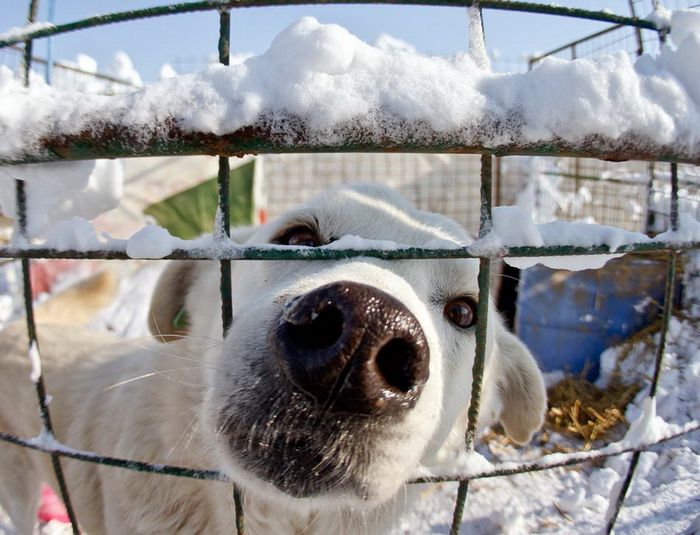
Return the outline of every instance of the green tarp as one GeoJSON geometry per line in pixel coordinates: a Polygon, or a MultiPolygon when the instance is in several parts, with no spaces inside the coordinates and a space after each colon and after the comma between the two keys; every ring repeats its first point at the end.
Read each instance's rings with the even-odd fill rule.
{"type": "MultiPolygon", "coordinates": [[[[172,235],[185,239],[195,238],[204,233],[212,232],[216,213],[218,196],[216,176],[159,202],[148,206],[143,212],[154,217],[158,225],[167,229],[172,235]]],[[[254,160],[230,170],[230,194],[231,226],[239,226],[250,225],[254,223],[254,212],[253,189],[255,160],[254,160]]]]}

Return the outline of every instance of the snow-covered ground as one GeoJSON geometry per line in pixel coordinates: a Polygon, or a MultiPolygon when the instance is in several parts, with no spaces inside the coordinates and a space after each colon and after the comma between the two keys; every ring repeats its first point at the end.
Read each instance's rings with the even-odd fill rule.
{"type": "MultiPolygon", "coordinates": [[[[617,497],[618,484],[628,471],[630,453],[608,459],[603,465],[574,467],[475,481],[470,484],[462,532],[473,534],[598,533],[603,530],[611,496],[617,497]]],[[[659,535],[664,534],[700,534],[700,431],[642,452],[630,492],[617,522],[615,533],[659,535]]],[[[693,261],[687,265],[683,318],[673,317],[669,328],[663,368],[656,399],[657,416],[666,422],[681,425],[700,418],[700,255],[693,253],[693,261]]],[[[403,518],[395,533],[449,533],[457,486],[454,482],[427,487],[415,510],[403,518]]],[[[629,377],[651,377],[655,347],[639,342],[625,360],[624,376],[629,377]]],[[[478,449],[492,461],[530,460],[540,455],[537,447],[515,448],[492,440],[478,449]]],[[[642,416],[643,405],[648,402],[648,386],[640,391],[626,411],[627,420],[634,422],[642,416]]],[[[603,354],[602,373],[599,383],[603,387],[612,372],[620,350],[612,349],[603,354]]]]}

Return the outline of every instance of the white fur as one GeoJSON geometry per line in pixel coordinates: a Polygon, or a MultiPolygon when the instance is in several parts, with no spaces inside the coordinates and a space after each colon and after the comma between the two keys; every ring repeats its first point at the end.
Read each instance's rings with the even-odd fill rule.
{"type": "MultiPolygon", "coordinates": [[[[338,261],[239,261],[233,267],[234,320],[230,333],[222,344],[217,266],[216,262],[172,263],[154,297],[154,317],[184,301],[190,320],[188,336],[172,343],[123,342],[103,335],[45,325],[38,330],[57,437],[71,447],[145,461],[223,470],[244,489],[247,532],[258,533],[372,533],[384,531],[409,503],[410,486],[404,484],[420,464],[433,465],[463,446],[475,345],[475,329],[459,330],[446,319],[442,310],[448,301],[460,296],[478,297],[478,263],[472,260],[421,260],[389,261],[361,258],[338,261]],[[346,492],[294,499],[243,470],[216,429],[217,416],[230,411],[234,396],[255,396],[255,361],[271,357],[264,351],[275,315],[288,299],[340,279],[375,286],[399,299],[420,322],[430,350],[430,376],[414,408],[382,431],[382,438],[365,437],[372,449],[366,497],[346,492]],[[187,273],[185,293],[177,275],[187,273]]],[[[64,459],[68,482],[80,522],[88,533],[230,533],[235,525],[230,484],[138,473],[64,459]]],[[[470,237],[450,219],[417,210],[387,188],[363,186],[332,191],[303,208],[250,232],[247,243],[267,243],[281,227],[313,217],[326,238],[350,235],[423,247],[440,240],[465,245],[470,237]]],[[[505,330],[493,309],[490,314],[480,426],[501,419],[510,436],[523,443],[541,424],[544,407],[544,386],[538,369],[525,347],[505,330]]],[[[0,429],[29,438],[40,431],[23,327],[13,325],[0,338],[0,429]]],[[[40,481],[55,484],[48,456],[3,443],[0,447],[0,499],[22,533],[31,533],[40,481]]]]}

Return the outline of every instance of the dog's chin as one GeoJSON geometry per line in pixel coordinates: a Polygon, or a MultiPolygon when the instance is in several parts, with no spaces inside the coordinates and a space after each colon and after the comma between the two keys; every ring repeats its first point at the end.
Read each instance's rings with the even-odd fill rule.
{"type": "Polygon", "coordinates": [[[267,388],[267,396],[258,389],[255,396],[229,396],[228,407],[219,418],[218,437],[236,468],[232,478],[241,480],[240,468],[249,476],[248,480],[256,481],[269,489],[269,484],[289,498],[302,499],[337,498],[341,496],[355,505],[380,503],[390,497],[386,481],[374,481],[373,470],[378,445],[388,438],[393,423],[387,418],[380,419],[321,410],[312,399],[288,385],[278,385],[274,388],[267,388]]]}

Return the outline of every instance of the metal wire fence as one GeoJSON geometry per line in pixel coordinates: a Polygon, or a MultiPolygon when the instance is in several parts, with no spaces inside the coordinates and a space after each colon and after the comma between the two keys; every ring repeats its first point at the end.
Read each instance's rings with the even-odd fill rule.
{"type": "MultiPolygon", "coordinates": [[[[50,63],[53,70],[51,85],[58,89],[69,89],[108,95],[119,94],[134,90],[136,86],[129,81],[106,73],[83,69],[79,65],[63,61],[54,61],[38,56],[33,56],[30,61],[33,67],[31,76],[40,79],[46,79],[46,69],[50,63]]],[[[18,45],[11,45],[5,48],[0,49],[0,63],[5,65],[17,74],[22,74],[24,59],[24,49],[18,45]]]]}
{"type": "MultiPolygon", "coordinates": [[[[611,252],[607,245],[588,247],[566,246],[520,247],[491,251],[473,249],[401,248],[394,250],[334,250],[319,248],[306,252],[255,247],[238,247],[227,241],[229,155],[252,151],[264,153],[287,152],[338,152],[338,145],[299,143],[289,146],[267,131],[254,129],[244,134],[185,136],[178,132],[165,143],[135,143],[127,137],[119,140],[119,132],[110,134],[110,143],[104,143],[105,139],[82,139],[78,150],[51,151],[57,140],[45,139],[41,156],[29,155],[6,164],[90,157],[182,153],[219,154],[219,206],[221,214],[215,232],[222,246],[214,253],[208,249],[189,248],[176,250],[166,258],[220,260],[222,320],[225,334],[231,324],[232,313],[230,268],[232,260],[328,260],[364,256],[396,260],[407,259],[479,258],[479,301],[476,354],[472,372],[473,380],[465,445],[468,452],[474,449],[485,358],[490,264],[493,258],[507,255],[519,256],[583,255],[611,252]]],[[[480,154],[479,167],[479,237],[485,236],[490,231],[495,174],[494,155],[522,154],[587,156],[600,158],[661,159],[670,162],[668,218],[672,229],[677,230],[680,198],[678,162],[700,162],[700,154],[625,144],[615,146],[590,140],[581,147],[559,142],[543,145],[512,145],[495,150],[481,145],[467,146],[455,140],[444,139],[431,143],[387,144],[355,141],[347,132],[339,132],[345,138],[342,151],[457,152],[480,154]]],[[[55,438],[43,377],[39,376],[35,385],[45,436],[51,439],[42,441],[0,433],[0,440],[50,453],[62,497],[68,511],[74,533],[80,533],[78,518],[71,501],[61,464],[63,457],[139,471],[210,480],[228,481],[218,470],[196,470],[184,467],[145,463],[63,448],[55,438]]],[[[220,14],[219,57],[221,63],[228,64],[230,24],[229,9],[250,6],[296,4],[296,0],[249,0],[245,1],[200,1],[106,15],[28,32],[22,38],[0,41],[0,48],[25,39],[24,73],[28,85],[32,54],[32,39],[109,23],[202,10],[218,10],[220,14]]],[[[582,463],[630,451],[634,453],[613,514],[607,524],[607,533],[611,532],[635,471],[640,452],[652,445],[643,444],[623,450],[607,450],[571,456],[555,461],[533,461],[514,467],[510,464],[475,474],[443,478],[414,479],[410,484],[446,480],[459,482],[451,533],[458,534],[471,480],[502,476],[582,463]]],[[[24,284],[24,297],[29,347],[38,348],[29,271],[32,258],[92,258],[127,259],[125,252],[100,250],[80,251],[22,246],[0,247],[0,257],[21,258],[24,284]]],[[[666,335],[674,294],[676,255],[685,250],[700,248],[700,243],[669,244],[660,240],[623,246],[618,252],[639,251],[667,251],[668,257],[663,322],[651,387],[653,397],[661,373],[666,335]]],[[[522,2],[481,0],[481,9],[502,9],[586,18],[634,28],[655,29],[650,21],[585,10],[522,2]]],[[[16,181],[17,231],[26,237],[27,215],[24,182],[16,181]]],[[[233,495],[237,533],[244,533],[244,498],[234,486],[233,495]]],[[[450,0],[425,0],[426,4],[464,7],[474,2],[450,0]]],[[[29,22],[36,20],[38,0],[31,0],[29,22]]],[[[454,180],[461,180],[466,168],[454,170],[454,180]]],[[[697,430],[697,426],[686,426],[680,434],[697,430]]],[[[476,160],[463,160],[473,167],[476,160]]],[[[416,3],[403,0],[391,3],[416,3]]],[[[60,141],[65,149],[66,139],[60,141]]]]}
{"type": "MultiPolygon", "coordinates": [[[[544,172],[550,182],[556,182],[558,198],[545,194],[537,196],[542,213],[566,220],[579,219],[591,219],[597,222],[617,226],[628,230],[650,233],[658,233],[669,229],[670,170],[667,166],[636,162],[615,163],[589,159],[574,158],[558,161],[544,172]]],[[[656,31],[619,24],[572,41],[547,52],[531,57],[528,61],[530,70],[547,58],[558,58],[568,60],[588,58],[623,51],[633,56],[658,53],[661,41],[666,37],[656,31]]],[[[681,211],[696,215],[700,206],[700,199],[697,195],[697,170],[692,166],[680,166],[678,171],[681,185],[681,211]]],[[[659,6],[659,2],[646,0],[627,0],[631,17],[646,16],[659,6]]],[[[665,2],[670,9],[690,9],[698,7],[696,2],[684,0],[665,2]]]]}

